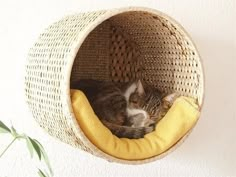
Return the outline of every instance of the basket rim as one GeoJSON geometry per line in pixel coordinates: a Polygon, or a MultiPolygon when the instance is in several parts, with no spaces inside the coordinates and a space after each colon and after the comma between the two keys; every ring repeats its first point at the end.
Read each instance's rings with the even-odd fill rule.
{"type": "Polygon", "coordinates": [[[202,75],[201,75],[203,83],[202,90],[202,96],[200,100],[198,100],[200,107],[200,113],[203,106],[205,95],[205,75],[202,60],[200,56],[199,52],[195,44],[190,36],[184,28],[175,20],[171,17],[158,10],[150,8],[144,7],[130,6],[132,7],[126,7],[110,9],[105,10],[105,13],[101,15],[95,20],[88,25],[81,33],[81,35],[77,42],[75,42],[72,48],[70,55],[68,55],[68,64],[67,64],[63,74],[67,77],[64,78],[64,85],[66,89],[62,89],[63,91],[63,97],[65,100],[63,101],[66,111],[70,115],[70,119],[67,119],[67,123],[71,126],[74,133],[76,137],[82,140],[86,147],[88,147],[92,154],[105,159],[111,162],[116,162],[124,164],[142,164],[151,162],[162,158],[168,154],[172,152],[184,142],[194,128],[198,121],[193,126],[185,135],[166,151],[160,154],[150,158],[137,160],[128,160],[117,158],[111,155],[107,154],[94,145],[86,136],[80,127],[73,112],[73,110],[70,95],[70,81],[73,64],[77,54],[80,48],[84,41],[93,30],[99,25],[108,19],[114,16],[122,14],[122,13],[139,11],[140,12],[146,12],[151,14],[160,16],[175,24],[175,25],[180,31],[184,33],[194,47],[196,54],[199,59],[202,75]]]}

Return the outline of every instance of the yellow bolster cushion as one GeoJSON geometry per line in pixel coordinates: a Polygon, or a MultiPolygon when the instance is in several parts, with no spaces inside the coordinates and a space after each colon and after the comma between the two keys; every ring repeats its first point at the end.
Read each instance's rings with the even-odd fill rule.
{"type": "Polygon", "coordinates": [[[146,137],[139,139],[135,139],[119,138],[112,134],[110,130],[104,126],[95,114],[88,101],[85,95],[81,91],[77,90],[71,90],[71,99],[74,112],[78,123],[84,133],[91,142],[101,150],[106,153],[113,156],[121,159],[132,160],[139,160],[149,158],[160,154],[164,152],[168,149],[173,145],[187,133],[196,122],[199,116],[198,106],[195,104],[195,100],[187,97],[179,97],[174,103],[167,113],[156,126],[156,130],[144,136],[146,137]]]}

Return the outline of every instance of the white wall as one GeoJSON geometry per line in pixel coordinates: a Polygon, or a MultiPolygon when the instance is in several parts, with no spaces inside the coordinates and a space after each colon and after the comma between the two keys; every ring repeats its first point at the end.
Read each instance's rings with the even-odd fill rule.
{"type": "MultiPolygon", "coordinates": [[[[0,7],[0,119],[10,126],[11,122],[18,130],[26,133],[42,142],[50,158],[56,177],[95,176],[206,176],[236,176],[236,98],[235,94],[236,46],[236,33],[235,23],[236,15],[235,0],[181,0],[177,1],[173,0],[160,1],[150,0],[121,0],[117,1],[105,0],[31,0],[0,0],[0,7]],[[36,123],[29,112],[24,100],[23,84],[24,76],[24,66],[28,50],[37,38],[39,33],[51,23],[61,18],[63,15],[77,12],[115,7],[128,6],[126,5],[145,6],[158,9],[170,15],[180,22],[191,35],[197,46],[204,62],[206,78],[206,94],[205,103],[201,119],[189,138],[185,143],[174,152],[162,160],[154,162],[149,164],[137,166],[129,166],[112,163],[107,162],[62,143],[47,135],[36,123]]],[[[31,161],[23,143],[17,142],[0,160],[0,177],[31,177],[36,176],[36,164],[31,161]]],[[[0,135],[0,151],[5,147],[10,140],[7,136],[0,135]]]]}

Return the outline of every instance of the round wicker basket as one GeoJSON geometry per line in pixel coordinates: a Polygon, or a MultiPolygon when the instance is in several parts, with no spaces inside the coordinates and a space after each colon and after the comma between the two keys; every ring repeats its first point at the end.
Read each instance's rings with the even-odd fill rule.
{"type": "Polygon", "coordinates": [[[111,80],[115,82],[124,82],[138,78],[140,78],[166,92],[170,92],[177,91],[186,96],[190,96],[197,99],[200,106],[202,105],[204,92],[204,84],[203,69],[197,49],[186,32],[176,21],[164,14],[156,10],[138,7],[132,7],[128,8],[115,9],[84,13],[68,16],[53,24],[46,29],[40,36],[34,46],[30,49],[26,66],[25,87],[27,102],[34,117],[41,127],[45,129],[49,134],[72,146],[80,148],[92,154],[106,159],[110,161],[129,164],[139,164],[148,162],[159,159],[173,150],[186,139],[190,131],[170,149],[162,154],[148,159],[132,161],[119,159],[111,156],[103,152],[93,145],[86,137],[80,128],[73,113],[70,97],[70,82],[82,78],[90,78],[104,80],[111,80]]]}

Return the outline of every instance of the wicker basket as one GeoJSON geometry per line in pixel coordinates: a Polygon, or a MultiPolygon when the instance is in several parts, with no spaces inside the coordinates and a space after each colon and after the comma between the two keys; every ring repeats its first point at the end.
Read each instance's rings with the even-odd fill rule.
{"type": "Polygon", "coordinates": [[[89,78],[107,80],[111,80],[117,82],[124,82],[137,78],[141,78],[151,84],[166,92],[170,92],[177,91],[184,95],[196,98],[201,107],[203,100],[204,86],[203,69],[198,52],[192,41],[186,32],[176,21],[164,14],[155,10],[144,8],[131,7],[131,8],[114,9],[84,13],[68,16],[50,26],[40,36],[38,40],[30,50],[26,66],[25,89],[28,104],[36,121],[51,135],[58,138],[62,141],[71,145],[82,149],[92,154],[106,159],[111,161],[129,164],[137,164],[149,162],[160,158],[176,148],[180,144],[184,141],[190,132],[186,135],[165,153],[148,159],[133,161],[118,159],[102,152],[89,141],[81,130],[73,113],[70,98],[70,81],[80,78],[89,78]]]}

